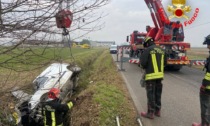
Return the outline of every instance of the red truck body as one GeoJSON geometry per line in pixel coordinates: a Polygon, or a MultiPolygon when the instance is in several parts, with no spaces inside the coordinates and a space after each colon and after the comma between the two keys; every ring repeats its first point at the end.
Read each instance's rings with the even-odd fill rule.
{"type": "Polygon", "coordinates": [[[128,40],[129,38],[127,39],[127,43],[129,41],[130,46],[131,46],[129,54],[130,54],[130,57],[139,57],[143,50],[144,50],[143,43],[144,40],[147,34],[145,33],[141,33],[137,31],[133,31],[133,32],[130,36],[130,41],[128,40]]]}
{"type": "MultiPolygon", "coordinates": [[[[154,27],[146,26],[146,28],[147,32],[145,36],[147,37],[147,36],[151,37],[155,39],[155,43],[165,50],[168,61],[167,62],[167,68],[175,70],[179,70],[181,69],[183,65],[187,65],[191,63],[190,62],[186,54],[187,50],[190,49],[190,43],[184,42],[184,33],[183,26],[179,21],[175,22],[170,21],[162,5],[161,0],[145,0],[145,2],[148,7],[150,11],[153,22],[154,23],[154,27]]],[[[132,46],[132,44],[136,42],[135,41],[134,39],[136,34],[132,33],[131,35],[130,44],[132,48],[131,49],[131,50],[135,50],[132,46]]]]}

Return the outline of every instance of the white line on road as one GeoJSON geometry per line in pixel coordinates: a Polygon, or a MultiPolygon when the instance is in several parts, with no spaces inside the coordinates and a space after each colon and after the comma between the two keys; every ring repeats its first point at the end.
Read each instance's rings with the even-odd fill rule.
{"type": "MultiPolygon", "coordinates": [[[[126,84],[127,88],[128,89],[130,94],[132,98],[134,103],[137,110],[137,112],[143,110],[143,108],[141,104],[140,102],[139,104],[139,101],[136,95],[135,94],[135,93],[131,87],[123,73],[124,72],[120,72],[126,84]],[[139,108],[138,110],[139,107],[136,106],[140,106],[140,110],[139,108]]],[[[150,122],[148,122],[150,126],[152,126],[150,122]]],[[[141,125],[142,123],[140,119],[141,125]]]]}

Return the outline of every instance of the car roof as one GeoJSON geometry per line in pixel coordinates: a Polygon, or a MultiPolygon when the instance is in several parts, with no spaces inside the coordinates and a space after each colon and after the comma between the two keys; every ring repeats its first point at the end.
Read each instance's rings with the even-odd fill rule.
{"type": "Polygon", "coordinates": [[[110,45],[113,46],[118,46],[116,45],[110,45]]]}

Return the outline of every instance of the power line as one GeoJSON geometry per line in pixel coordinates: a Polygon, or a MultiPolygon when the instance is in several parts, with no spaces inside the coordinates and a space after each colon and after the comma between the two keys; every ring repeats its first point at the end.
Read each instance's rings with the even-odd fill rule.
{"type": "Polygon", "coordinates": [[[206,22],[206,23],[201,24],[187,28],[184,30],[186,30],[197,27],[204,25],[209,24],[210,22],[206,22]]]}

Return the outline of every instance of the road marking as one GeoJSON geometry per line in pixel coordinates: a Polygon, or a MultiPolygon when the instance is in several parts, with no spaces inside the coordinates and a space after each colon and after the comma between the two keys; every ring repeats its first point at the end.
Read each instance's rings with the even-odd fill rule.
{"type": "MultiPolygon", "coordinates": [[[[126,78],[124,74],[122,73],[124,72],[120,72],[126,84],[126,86],[134,103],[136,109],[138,114],[140,113],[138,112],[143,110],[142,104],[141,106],[141,103],[137,103],[139,102],[139,100],[135,94],[132,88],[126,78]],[[140,109],[137,108],[141,107],[140,108],[140,109]]],[[[146,122],[150,124],[148,125],[146,126],[152,126],[150,122],[151,121],[146,122]]],[[[140,119],[140,116],[139,117],[140,119]]]]}

